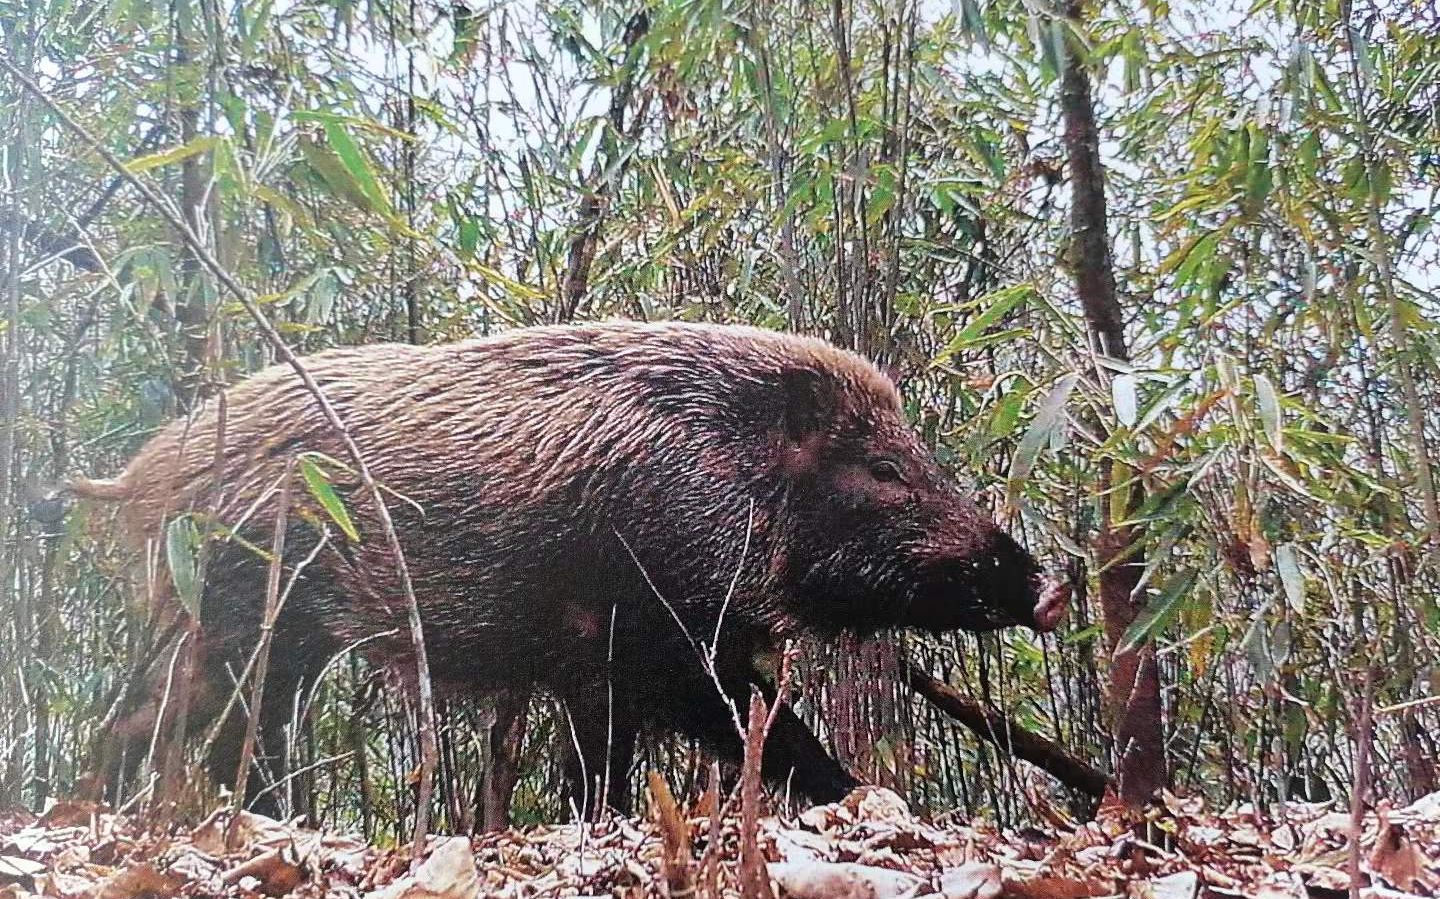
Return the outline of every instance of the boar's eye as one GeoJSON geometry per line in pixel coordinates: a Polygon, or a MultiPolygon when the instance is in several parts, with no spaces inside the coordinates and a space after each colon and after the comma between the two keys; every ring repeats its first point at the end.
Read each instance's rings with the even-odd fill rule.
{"type": "Polygon", "coordinates": [[[871,462],[869,469],[871,475],[877,482],[888,483],[904,482],[903,474],[898,464],[891,459],[878,459],[871,462]]]}

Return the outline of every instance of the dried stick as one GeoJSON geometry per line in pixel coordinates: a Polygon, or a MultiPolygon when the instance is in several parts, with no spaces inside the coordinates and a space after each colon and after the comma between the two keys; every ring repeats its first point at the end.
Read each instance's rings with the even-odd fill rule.
{"type": "MultiPolygon", "coordinates": [[[[719,899],[719,856],[722,837],[722,823],[723,811],[719,788],[720,778],[719,762],[712,761],[709,770],[709,781],[704,798],[704,805],[708,811],[708,841],[700,862],[700,881],[705,899],[719,899]]],[[[728,809],[728,800],[725,804],[728,809]]]]}
{"type": "Polygon", "coordinates": [[[1362,892],[1361,843],[1367,795],[1370,785],[1370,758],[1373,733],[1373,720],[1376,671],[1373,666],[1367,669],[1356,730],[1356,747],[1350,813],[1350,828],[1347,864],[1349,884],[1349,896],[1353,899],[1359,899],[1362,892]]]}
{"type": "Polygon", "coordinates": [[[280,590],[293,472],[295,462],[293,457],[287,462],[281,483],[272,539],[271,558],[268,570],[264,609],[251,683],[248,713],[234,785],[234,814],[226,835],[226,846],[233,849],[239,832],[236,826],[245,803],[247,783],[258,730],[274,626],[280,608],[280,590]]]}
{"type": "Polygon", "coordinates": [[[758,822],[762,796],[761,777],[763,750],[769,717],[765,701],[758,691],[752,692],[742,766],[739,881],[741,894],[744,899],[775,899],[763,855],[758,844],[758,822]]]}
{"type": "Polygon", "coordinates": [[[663,776],[658,771],[652,770],[648,772],[648,782],[655,814],[663,840],[662,867],[667,896],[673,899],[693,896],[696,889],[695,876],[688,822],[680,812],[676,801],[663,776]]]}
{"type": "Polygon", "coordinates": [[[397,575],[406,602],[409,630],[416,663],[416,683],[421,750],[416,818],[412,855],[417,861],[421,856],[428,831],[428,813],[437,755],[437,727],[432,687],[419,610],[405,556],[381,490],[351,434],[317,382],[311,376],[258,305],[254,294],[224,268],[190,227],[181,213],[146,181],[128,170],[125,165],[59,104],[5,55],[0,55],[0,68],[50,111],[73,133],[157,210],[199,260],[240,303],[279,358],[294,370],[344,447],[374,505],[390,552],[395,559],[397,575]]]}

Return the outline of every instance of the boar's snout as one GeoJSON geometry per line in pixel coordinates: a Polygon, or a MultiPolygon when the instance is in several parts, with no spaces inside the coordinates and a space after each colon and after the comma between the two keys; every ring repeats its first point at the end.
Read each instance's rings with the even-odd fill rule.
{"type": "Polygon", "coordinates": [[[994,532],[988,556],[979,566],[980,583],[976,584],[982,599],[989,599],[995,626],[1025,625],[1041,633],[1053,631],[1067,614],[1070,595],[1070,585],[1046,575],[1034,558],[1010,536],[997,528],[994,532]]]}
{"type": "Polygon", "coordinates": [[[1038,602],[1033,609],[1031,626],[1038,632],[1043,633],[1054,630],[1066,616],[1072,589],[1068,583],[1043,577],[1038,602]]]}
{"type": "Polygon", "coordinates": [[[1028,626],[1041,633],[1055,629],[1066,615],[1070,593],[1069,586],[1046,576],[1034,558],[1009,535],[997,528],[989,531],[980,547],[969,547],[950,558],[936,560],[929,583],[910,607],[907,624],[936,632],[958,629],[984,631],[1019,625],[1028,626]]]}

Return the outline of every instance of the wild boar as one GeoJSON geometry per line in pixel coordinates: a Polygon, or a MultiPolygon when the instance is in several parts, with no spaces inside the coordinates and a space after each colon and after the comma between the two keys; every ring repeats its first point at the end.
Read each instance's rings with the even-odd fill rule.
{"type": "MultiPolygon", "coordinates": [[[[693,736],[724,757],[742,749],[728,702],[743,709],[755,682],[754,648],[787,636],[899,628],[986,630],[1018,624],[1051,629],[1064,613],[1064,594],[1046,587],[1035,559],[979,509],[908,428],[895,385],[865,359],[817,339],[730,325],[613,323],[519,329],[491,337],[438,346],[376,345],[321,352],[305,360],[386,490],[418,599],[433,678],[444,689],[476,691],[541,686],[565,702],[577,752],[569,768],[577,797],[608,762],[623,771],[641,728],[660,728],[693,736]]],[[[155,435],[114,482],[77,481],[75,493],[123,501],[121,520],[135,546],[163,539],[167,519],[184,510],[209,510],[238,537],[216,544],[200,604],[205,692],[193,719],[214,715],[258,637],[268,564],[252,548],[269,545],[277,486],[288,460],[304,452],[344,458],[341,444],[292,370],[274,366],[230,387],[218,468],[216,403],[155,435]]],[[[401,590],[373,506],[351,480],[338,485],[361,538],[354,542],[331,526],[324,547],[302,572],[277,624],[261,732],[273,749],[274,731],[332,652],[354,643],[372,660],[408,671],[413,665],[401,590]]],[[[838,799],[857,783],[788,709],[781,710],[766,747],[764,772],[817,801],[838,799]]],[[[290,515],[284,557],[290,572],[314,549],[327,515],[298,487],[310,509],[290,515]]],[[[218,778],[232,779],[241,730],[235,721],[210,761],[218,778]]],[[[623,776],[614,775],[610,801],[623,802],[623,776]]]]}

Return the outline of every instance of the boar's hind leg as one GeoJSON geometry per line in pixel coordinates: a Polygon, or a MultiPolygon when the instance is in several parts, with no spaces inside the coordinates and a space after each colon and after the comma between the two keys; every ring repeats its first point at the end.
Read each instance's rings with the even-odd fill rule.
{"type": "MultiPolygon", "coordinates": [[[[287,781],[287,727],[304,725],[291,719],[304,711],[304,699],[338,646],[317,618],[316,607],[336,589],[323,573],[312,567],[297,583],[273,629],[252,764],[246,779],[246,807],[268,816],[308,814],[308,778],[298,777],[287,781]],[[281,800],[288,795],[292,800],[286,808],[281,800]]],[[[237,689],[236,679],[243,672],[260,639],[262,609],[254,597],[262,593],[267,567],[248,552],[232,551],[218,557],[202,605],[202,707],[197,706],[190,734],[207,735],[237,689]]],[[[234,788],[246,726],[251,683],[247,680],[220,728],[204,763],[214,782],[234,788]]],[[[304,549],[305,540],[287,541],[304,549]]]]}
{"type": "MultiPolygon", "coordinates": [[[[271,653],[261,705],[251,768],[246,779],[246,808],[271,817],[309,815],[306,784],[298,779],[287,785],[287,728],[295,724],[297,696],[302,707],[306,695],[318,674],[311,649],[303,650],[278,636],[271,653]],[[288,794],[293,799],[287,808],[280,801],[288,794]]],[[[213,781],[231,788],[235,786],[248,714],[243,704],[237,703],[221,726],[214,743],[203,762],[213,781]]],[[[202,671],[212,706],[193,733],[207,734],[235,688],[235,676],[243,670],[249,646],[238,646],[236,653],[216,653],[217,659],[208,659],[202,671]]],[[[248,704],[250,686],[248,682],[241,694],[248,704]]],[[[329,654],[321,654],[317,662],[322,665],[329,654]]]]}

